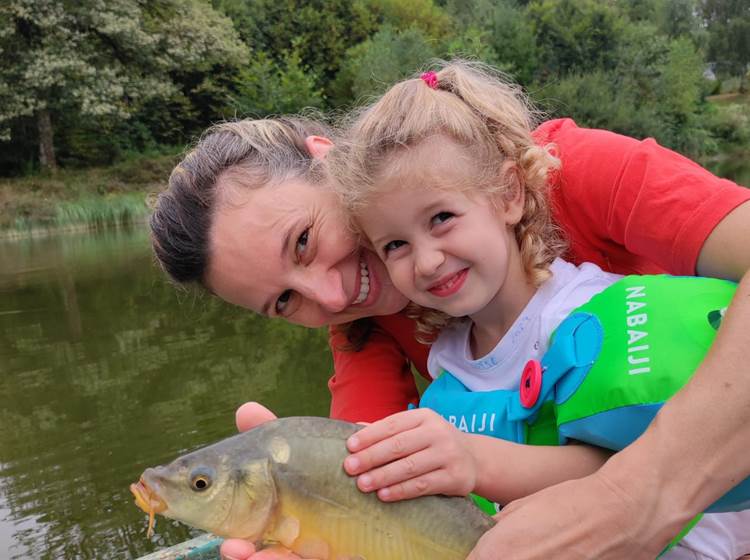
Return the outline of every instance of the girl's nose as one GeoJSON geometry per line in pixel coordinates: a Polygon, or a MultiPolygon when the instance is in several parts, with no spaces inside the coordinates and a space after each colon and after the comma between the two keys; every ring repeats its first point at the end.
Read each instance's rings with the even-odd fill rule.
{"type": "Polygon", "coordinates": [[[428,246],[420,247],[415,250],[415,272],[418,276],[429,277],[435,274],[445,260],[444,253],[439,248],[428,246]]]}

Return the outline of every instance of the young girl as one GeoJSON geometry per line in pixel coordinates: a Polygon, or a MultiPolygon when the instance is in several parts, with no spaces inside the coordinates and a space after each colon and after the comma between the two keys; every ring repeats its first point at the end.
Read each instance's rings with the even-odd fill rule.
{"type": "MultiPolygon", "coordinates": [[[[341,194],[356,223],[385,264],[395,286],[420,308],[418,321],[426,333],[440,333],[430,352],[429,369],[434,379],[449,373],[449,382],[472,391],[517,390],[525,362],[544,356],[552,332],[568,314],[620,279],[589,264],[576,267],[559,258],[563,246],[550,220],[546,188],[548,176],[558,166],[551,146],[537,146],[532,137],[532,113],[519,90],[491,72],[466,63],[458,62],[397,85],[359,116],[351,128],[350,141],[331,161],[341,184],[341,194]]],[[[396,500],[429,493],[464,494],[476,492],[503,504],[552,484],[592,473],[607,459],[606,451],[582,445],[536,447],[461,432],[427,409],[399,413],[362,430],[347,443],[354,454],[344,463],[349,474],[359,474],[358,485],[364,491],[376,490],[383,500],[396,500]]],[[[679,544],[667,553],[670,558],[732,559],[750,551],[750,513],[707,514],[679,544]]],[[[462,430],[493,434],[492,416],[463,420],[462,430]]]]}

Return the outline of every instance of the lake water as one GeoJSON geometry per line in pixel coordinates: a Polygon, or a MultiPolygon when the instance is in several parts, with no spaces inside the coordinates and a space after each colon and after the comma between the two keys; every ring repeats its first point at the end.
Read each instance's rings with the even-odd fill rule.
{"type": "Polygon", "coordinates": [[[0,559],[99,559],[134,558],[197,534],[161,518],[151,541],[145,537],[146,516],[136,508],[127,486],[148,466],[163,463],[185,451],[234,433],[233,419],[235,407],[248,400],[260,400],[281,415],[327,415],[329,399],[326,384],[332,366],[323,333],[263,319],[210,298],[176,290],[152,262],[144,227],[136,230],[62,236],[33,240],[0,242],[0,548],[0,559]]]}

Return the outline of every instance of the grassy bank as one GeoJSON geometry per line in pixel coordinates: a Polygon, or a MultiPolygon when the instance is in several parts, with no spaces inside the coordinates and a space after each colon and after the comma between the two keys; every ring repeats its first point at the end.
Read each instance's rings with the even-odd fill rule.
{"type": "Polygon", "coordinates": [[[40,174],[19,178],[0,178],[0,237],[22,236],[41,230],[54,230],[75,227],[91,227],[129,223],[144,219],[149,212],[147,200],[149,196],[163,188],[172,168],[180,157],[176,149],[169,153],[135,156],[112,166],[77,170],[61,170],[55,174],[40,174]]]}

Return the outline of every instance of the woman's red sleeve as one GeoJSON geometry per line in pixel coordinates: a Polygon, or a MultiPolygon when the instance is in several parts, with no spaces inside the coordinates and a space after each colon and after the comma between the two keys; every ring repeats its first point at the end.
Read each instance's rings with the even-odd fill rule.
{"type": "Polygon", "coordinates": [[[400,411],[406,410],[409,404],[418,404],[419,395],[411,368],[411,364],[401,347],[391,335],[376,328],[361,351],[339,350],[344,337],[339,333],[332,333],[329,340],[333,355],[334,373],[328,384],[332,395],[330,417],[356,422],[371,422],[400,411]]]}
{"type": "Polygon", "coordinates": [[[719,178],[689,159],[661,146],[654,139],[639,140],[602,130],[579,128],[570,118],[545,122],[534,133],[537,143],[553,143],[562,162],[562,170],[553,177],[551,194],[555,221],[567,232],[571,250],[569,257],[576,262],[591,261],[609,270],[622,273],[650,273],[668,271],[673,274],[693,275],[700,250],[711,231],[729,212],[750,199],[750,191],[728,180],[719,178]]]}

